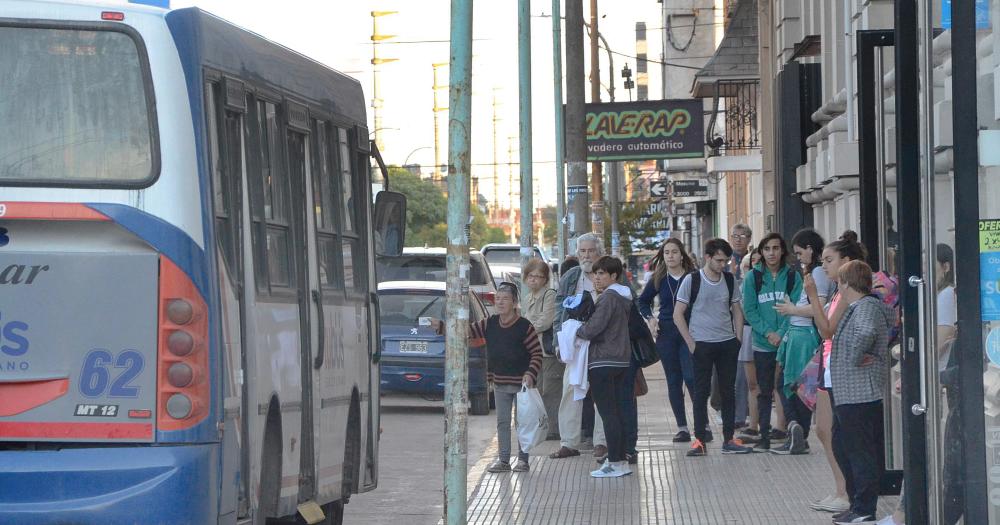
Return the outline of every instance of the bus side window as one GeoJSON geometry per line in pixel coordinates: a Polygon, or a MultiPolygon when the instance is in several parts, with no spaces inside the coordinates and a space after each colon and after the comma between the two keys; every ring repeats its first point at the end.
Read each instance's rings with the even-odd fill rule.
{"type": "Polygon", "coordinates": [[[205,109],[208,128],[208,139],[212,178],[215,231],[218,242],[229,277],[235,282],[242,281],[237,255],[238,220],[239,214],[242,168],[243,170],[242,117],[239,113],[224,109],[221,87],[218,82],[207,82],[205,88],[206,104],[205,109]]]}
{"type": "Polygon", "coordinates": [[[343,128],[337,128],[338,155],[337,155],[340,184],[341,225],[342,227],[343,281],[349,293],[363,292],[363,270],[366,264],[360,244],[360,236],[357,230],[357,215],[360,209],[368,209],[361,203],[357,202],[356,182],[353,175],[354,171],[348,131],[343,128]]]}
{"type": "Polygon", "coordinates": [[[278,289],[294,288],[294,261],[291,248],[289,201],[290,194],[288,177],[283,167],[282,150],[283,134],[275,103],[257,99],[253,116],[254,124],[251,128],[255,139],[253,145],[258,154],[255,168],[251,173],[252,199],[251,204],[256,261],[255,265],[259,291],[273,294],[278,289]]]}
{"type": "Polygon", "coordinates": [[[333,172],[331,158],[333,150],[330,144],[330,134],[327,123],[321,120],[314,119],[312,123],[313,148],[315,152],[313,159],[314,166],[313,189],[319,271],[321,287],[325,290],[342,290],[344,287],[341,275],[341,256],[339,236],[337,232],[337,218],[340,209],[337,205],[335,188],[337,181],[333,172]]]}

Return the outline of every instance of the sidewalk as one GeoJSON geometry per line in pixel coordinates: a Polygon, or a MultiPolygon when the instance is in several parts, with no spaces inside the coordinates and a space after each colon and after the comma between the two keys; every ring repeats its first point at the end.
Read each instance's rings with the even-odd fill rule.
{"type": "MultiPolygon", "coordinates": [[[[484,468],[497,452],[492,446],[470,471],[470,499],[468,509],[468,522],[474,524],[658,524],[711,525],[717,524],[766,525],[822,525],[831,523],[831,514],[816,512],[808,508],[807,503],[828,495],[833,485],[822,447],[814,437],[810,437],[811,454],[803,456],[779,456],[772,454],[720,455],[722,431],[715,421],[715,412],[709,409],[716,441],[710,444],[708,457],[690,458],[685,456],[689,444],[672,444],[676,426],[666,400],[666,385],[662,370],[657,364],[645,370],[650,391],[639,403],[639,465],[633,465],[634,474],[618,479],[593,479],[588,474],[598,466],[589,452],[580,457],[554,460],[546,456],[558,448],[558,442],[548,441],[531,454],[531,472],[522,474],[484,474],[484,468]]],[[[879,519],[896,506],[897,497],[880,498],[879,519]]]]}

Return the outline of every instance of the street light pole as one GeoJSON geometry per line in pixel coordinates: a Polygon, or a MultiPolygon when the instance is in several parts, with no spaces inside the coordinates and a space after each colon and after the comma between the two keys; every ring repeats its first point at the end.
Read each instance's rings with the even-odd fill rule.
{"type": "Polygon", "coordinates": [[[566,93],[565,136],[567,164],[567,192],[569,212],[570,235],[573,239],[590,231],[590,211],[587,181],[585,135],[585,85],[583,47],[583,13],[582,0],[566,0],[565,50],[566,54],[566,93]]]}
{"type": "Polygon", "coordinates": [[[532,182],[532,120],[531,77],[530,0],[518,0],[518,53],[519,75],[519,124],[521,196],[520,238],[521,242],[521,264],[522,268],[532,256],[533,205],[532,182]]]}
{"type": "Polygon", "coordinates": [[[445,383],[445,460],[444,479],[445,509],[444,522],[448,525],[458,525],[467,523],[467,488],[468,358],[469,308],[468,299],[469,241],[466,227],[469,219],[470,195],[469,181],[471,166],[472,25],[473,0],[451,0],[449,92],[449,160],[447,230],[446,340],[445,383]]]}
{"type": "Polygon", "coordinates": [[[561,36],[561,29],[562,23],[560,11],[561,7],[561,0],[552,0],[553,61],[554,105],[555,114],[556,164],[557,210],[557,239],[560,259],[565,260],[567,255],[566,232],[566,225],[563,221],[566,215],[566,204],[564,152],[565,136],[563,106],[563,77],[561,36]]]}
{"type": "MultiPolygon", "coordinates": [[[[598,0],[590,0],[590,61],[591,103],[601,103],[600,86],[598,8],[598,0]]],[[[602,164],[599,160],[592,162],[591,170],[591,195],[592,221],[594,232],[603,237],[604,232],[603,213],[603,175],[602,164]]]]}
{"type": "Polygon", "coordinates": [[[373,125],[376,145],[379,151],[384,152],[385,150],[379,130],[385,129],[381,127],[381,116],[382,100],[380,97],[379,82],[380,64],[393,62],[399,59],[393,58],[383,58],[378,55],[378,43],[394,38],[396,35],[383,35],[378,32],[378,19],[381,17],[398,13],[395,11],[371,11],[373,32],[371,36],[372,46],[372,56],[371,63],[373,67],[373,84],[372,93],[373,125]]]}
{"type": "Polygon", "coordinates": [[[430,147],[428,146],[422,146],[424,147],[420,147],[416,148],[409,153],[405,159],[402,165],[402,167],[406,167],[411,156],[418,151],[426,149],[430,149],[430,147]]]}

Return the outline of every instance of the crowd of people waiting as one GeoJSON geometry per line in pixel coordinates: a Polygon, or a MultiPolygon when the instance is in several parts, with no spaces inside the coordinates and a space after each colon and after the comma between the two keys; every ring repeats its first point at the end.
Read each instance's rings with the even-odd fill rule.
{"type": "MultiPolygon", "coordinates": [[[[550,438],[561,442],[551,459],[573,458],[590,446],[600,466],[590,474],[597,478],[626,476],[637,461],[637,395],[643,395],[644,383],[635,344],[635,315],[645,319],[667,381],[668,399],[678,429],[672,441],[691,444],[688,457],[707,456],[713,439],[707,411],[710,404],[721,414],[722,454],[765,452],[788,456],[810,454],[808,435],[814,430],[829,462],[834,491],[809,505],[815,510],[833,513],[833,523],[873,523],[884,462],[883,405],[891,360],[889,349],[898,332],[899,314],[895,307],[897,283],[891,272],[872,272],[865,248],[851,230],[829,244],[814,230],[800,230],[788,244],[780,234],[770,232],[753,249],[751,228],[741,223],[732,228],[729,239],[706,241],[699,265],[678,238],[667,238],[650,264],[651,275],[639,295],[621,283],[626,272],[620,259],[604,255],[602,239],[593,233],[578,237],[576,258],[565,261],[559,283],[551,283],[551,269],[540,260],[532,260],[522,269],[523,285],[505,283],[498,288],[495,315],[473,327],[469,336],[486,338],[491,376],[496,386],[499,456],[488,472],[528,471],[527,455],[521,452],[513,469],[510,464],[512,400],[520,385],[539,387],[549,416],[550,438]],[[685,404],[685,386],[692,399],[693,416],[690,427],[685,404]],[[588,406],[597,408],[588,423],[588,406]]],[[[950,341],[954,333],[953,254],[942,244],[937,250],[941,280],[938,284],[939,340],[950,341]]],[[[903,518],[898,511],[878,523],[899,525],[903,518]]]]}

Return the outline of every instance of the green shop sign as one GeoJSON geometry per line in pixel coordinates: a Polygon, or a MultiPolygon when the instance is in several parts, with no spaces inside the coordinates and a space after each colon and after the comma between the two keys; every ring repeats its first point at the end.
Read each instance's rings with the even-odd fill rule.
{"type": "Polygon", "coordinates": [[[704,156],[704,138],[703,103],[698,99],[683,99],[618,103],[586,104],[586,136],[587,160],[637,160],[683,158],[700,158],[704,156]]]}

